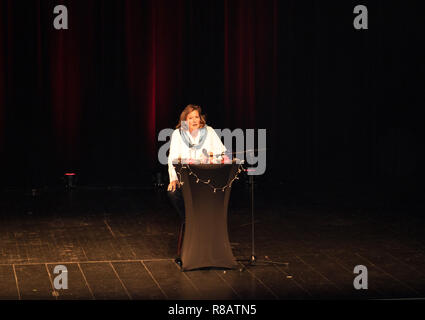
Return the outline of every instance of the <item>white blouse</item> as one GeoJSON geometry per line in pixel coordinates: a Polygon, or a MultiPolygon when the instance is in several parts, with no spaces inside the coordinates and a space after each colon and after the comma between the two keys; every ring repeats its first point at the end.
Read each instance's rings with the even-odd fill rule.
{"type": "MultiPolygon", "coordinates": [[[[201,160],[205,157],[202,151],[204,149],[209,153],[211,152],[215,155],[226,151],[226,149],[222,142],[213,128],[209,126],[206,126],[207,131],[207,135],[203,144],[201,148],[197,149],[193,148],[192,150],[185,144],[181,137],[179,129],[175,129],[171,137],[170,150],[168,158],[168,166],[169,176],[170,182],[178,179],[172,161],[178,159],[179,157],[183,159],[188,159],[201,160]]],[[[190,133],[188,135],[190,139],[190,143],[197,144],[199,143],[200,135],[199,130],[197,134],[194,138],[190,133]]]]}

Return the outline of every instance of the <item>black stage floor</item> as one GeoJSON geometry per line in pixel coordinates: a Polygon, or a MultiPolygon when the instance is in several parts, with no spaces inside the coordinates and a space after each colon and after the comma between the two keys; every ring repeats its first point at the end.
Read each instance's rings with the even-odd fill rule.
{"type": "Polygon", "coordinates": [[[178,217],[169,204],[164,192],[139,188],[77,188],[71,192],[61,189],[44,189],[35,194],[18,190],[4,190],[1,194],[0,211],[0,299],[195,299],[241,300],[252,299],[384,299],[425,298],[425,245],[423,205],[411,205],[408,194],[397,198],[384,194],[371,200],[371,195],[359,192],[348,200],[339,196],[338,190],[297,193],[296,189],[286,188],[275,190],[259,188],[255,195],[255,252],[258,262],[243,269],[251,255],[251,217],[248,188],[233,189],[229,211],[229,236],[235,257],[239,260],[241,268],[236,270],[206,269],[182,273],[174,261],[179,226],[178,217]],[[55,290],[53,284],[55,265],[65,265],[68,270],[68,290],[55,290]],[[353,272],[356,265],[365,265],[368,270],[368,289],[355,290],[352,282],[356,276],[353,272]]]}

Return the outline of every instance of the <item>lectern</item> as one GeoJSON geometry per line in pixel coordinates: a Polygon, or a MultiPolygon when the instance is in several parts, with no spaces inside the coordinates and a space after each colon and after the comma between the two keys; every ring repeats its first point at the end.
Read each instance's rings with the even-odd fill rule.
{"type": "Polygon", "coordinates": [[[235,179],[240,171],[240,164],[235,163],[223,164],[188,164],[174,163],[175,168],[180,181],[183,182],[182,189],[185,206],[185,215],[186,221],[183,241],[181,258],[182,262],[182,271],[186,271],[200,268],[211,267],[227,268],[234,269],[237,265],[236,260],[232,252],[228,235],[228,206],[231,190],[231,184],[235,179]]]}

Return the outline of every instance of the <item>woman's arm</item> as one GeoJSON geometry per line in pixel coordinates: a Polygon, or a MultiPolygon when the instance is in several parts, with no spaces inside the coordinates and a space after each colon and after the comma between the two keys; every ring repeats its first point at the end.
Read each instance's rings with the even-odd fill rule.
{"type": "Polygon", "coordinates": [[[179,138],[178,136],[179,132],[178,130],[175,130],[172,135],[170,145],[170,150],[168,158],[168,168],[170,184],[169,183],[168,190],[170,191],[174,191],[175,189],[176,181],[178,180],[176,172],[174,167],[172,163],[173,160],[178,158],[180,153],[180,149],[179,138]],[[174,190],[170,190],[170,185],[174,184],[174,190]]]}

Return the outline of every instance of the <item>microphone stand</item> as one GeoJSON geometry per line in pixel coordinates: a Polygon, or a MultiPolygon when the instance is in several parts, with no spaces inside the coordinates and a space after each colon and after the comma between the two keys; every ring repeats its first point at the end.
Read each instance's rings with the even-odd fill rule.
{"type": "Polygon", "coordinates": [[[254,239],[255,229],[254,224],[255,226],[254,211],[254,182],[253,175],[249,175],[249,181],[251,188],[250,192],[251,200],[251,227],[252,225],[251,231],[251,235],[252,241],[251,245],[252,249],[250,261],[251,264],[255,264],[257,260],[256,256],[255,255],[255,243],[254,239]]]}
{"type": "MultiPolygon", "coordinates": [[[[287,266],[290,264],[287,262],[278,262],[270,260],[258,260],[255,254],[255,229],[254,206],[254,175],[249,175],[250,192],[251,216],[251,255],[249,261],[247,265],[242,264],[243,266],[239,271],[241,272],[245,270],[250,266],[261,265],[257,263],[263,263],[262,266],[269,265],[283,265],[287,266]]],[[[246,169],[247,175],[249,171],[255,171],[255,169],[246,169]]],[[[253,158],[253,153],[254,152],[250,153],[251,159],[253,158]]],[[[240,261],[245,261],[243,260],[237,260],[240,261]]]]}

